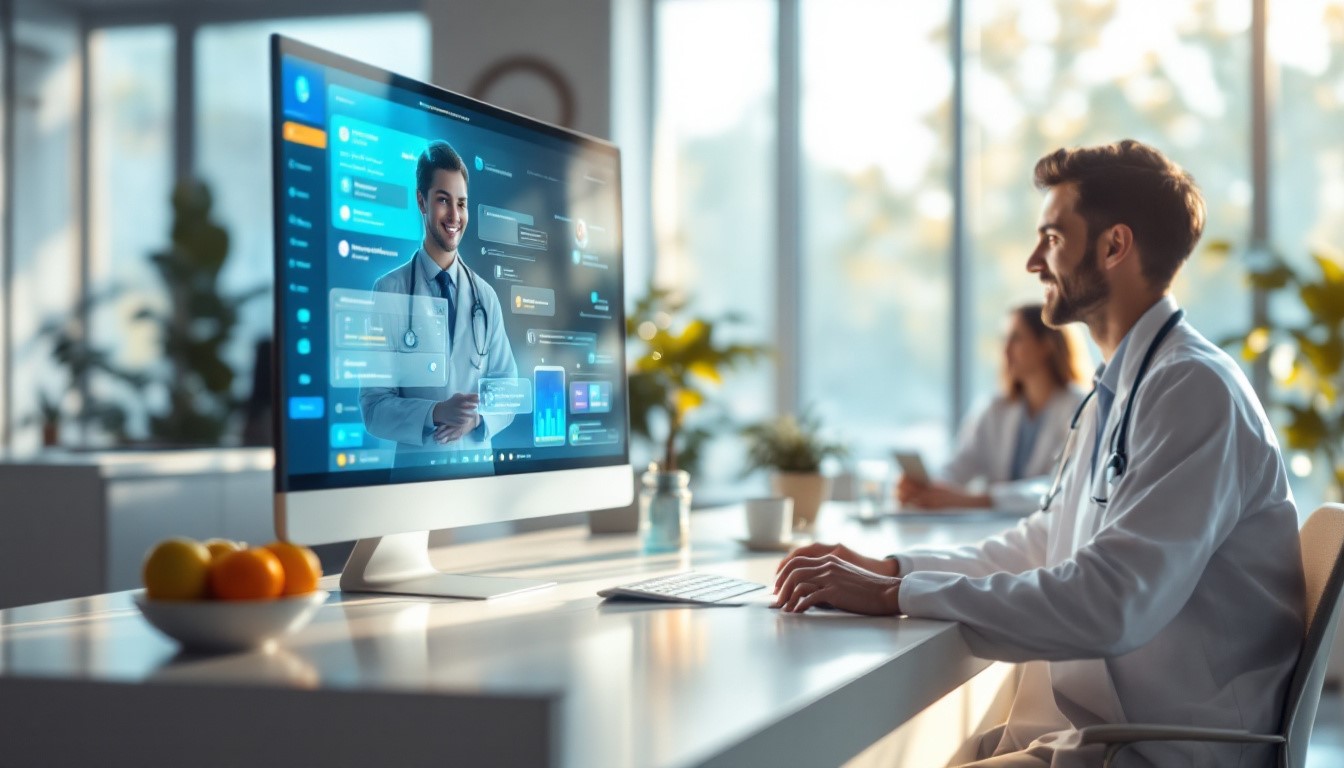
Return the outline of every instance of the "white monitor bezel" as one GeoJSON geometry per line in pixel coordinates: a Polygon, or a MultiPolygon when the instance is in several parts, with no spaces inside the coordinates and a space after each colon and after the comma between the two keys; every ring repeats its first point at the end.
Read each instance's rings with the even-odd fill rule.
{"type": "MultiPolygon", "coordinates": [[[[627,506],[633,499],[632,468],[629,462],[628,402],[625,407],[625,451],[609,465],[500,475],[307,490],[285,490],[284,411],[279,382],[284,370],[281,307],[283,299],[277,292],[275,328],[278,343],[273,344],[275,465],[274,524],[278,538],[305,544],[319,544],[627,506]]],[[[273,176],[277,174],[282,140],[276,127],[284,114],[278,87],[283,56],[293,55],[395,87],[421,91],[444,100],[458,100],[483,111],[527,127],[606,148],[615,153],[619,169],[619,152],[610,142],[519,115],[438,87],[388,72],[279,35],[271,35],[272,132],[273,176]]],[[[623,293],[613,303],[624,328],[624,299],[623,293]]],[[[273,180],[274,211],[281,203],[273,180]]],[[[280,252],[281,235],[277,227],[275,238],[276,253],[280,252]]],[[[617,212],[622,201],[617,187],[617,212]]]]}

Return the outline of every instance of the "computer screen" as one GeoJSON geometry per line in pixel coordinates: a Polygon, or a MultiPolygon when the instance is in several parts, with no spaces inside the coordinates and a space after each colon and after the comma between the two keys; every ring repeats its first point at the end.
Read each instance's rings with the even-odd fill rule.
{"type": "Polygon", "coordinates": [[[624,333],[619,151],[609,143],[542,123],[276,35],[272,41],[272,117],[275,212],[276,445],[277,527],[283,536],[320,542],[614,506],[630,499],[624,333]]]}

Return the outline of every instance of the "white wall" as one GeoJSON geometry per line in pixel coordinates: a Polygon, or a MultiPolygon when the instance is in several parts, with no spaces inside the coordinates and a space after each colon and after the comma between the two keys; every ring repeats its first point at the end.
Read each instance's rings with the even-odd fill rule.
{"type": "Polygon", "coordinates": [[[548,62],[567,81],[574,95],[574,118],[568,127],[616,142],[622,151],[627,298],[643,295],[653,264],[650,204],[650,72],[648,4],[645,0],[568,0],[562,3],[533,0],[425,0],[424,11],[431,27],[431,79],[433,83],[548,122],[557,122],[558,99],[541,78],[522,72],[504,78],[488,93],[474,93],[473,87],[490,67],[513,56],[527,56],[548,62]]]}
{"type": "Polygon", "coordinates": [[[611,79],[610,74],[611,0],[571,0],[562,3],[531,0],[456,0],[449,2],[426,0],[423,8],[431,26],[432,82],[448,89],[480,97],[505,108],[554,123],[558,101],[541,79],[524,73],[510,75],[488,94],[473,94],[473,84],[494,64],[514,56],[537,57],[552,65],[569,84],[574,95],[575,111],[571,128],[606,139],[611,135],[611,79]]]}

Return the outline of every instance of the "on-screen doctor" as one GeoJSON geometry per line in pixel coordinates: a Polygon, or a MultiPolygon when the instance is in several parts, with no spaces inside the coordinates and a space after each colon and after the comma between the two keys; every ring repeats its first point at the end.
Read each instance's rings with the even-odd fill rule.
{"type": "MultiPolygon", "coordinates": [[[[468,171],[460,155],[445,141],[432,141],[420,155],[416,171],[416,200],[425,231],[421,246],[408,262],[381,276],[375,283],[374,292],[447,299],[447,364],[445,387],[368,387],[361,389],[360,402],[366,428],[372,435],[397,442],[397,466],[416,464],[410,457],[446,449],[490,449],[492,437],[512,423],[513,414],[480,414],[478,386],[482,378],[517,378],[517,365],[503,323],[502,307],[495,290],[465,263],[458,252],[469,222],[468,171]]],[[[414,332],[412,306],[409,302],[405,319],[388,321],[392,347],[407,352],[427,342],[431,334],[414,332]]]]}
{"type": "Polygon", "coordinates": [[[1081,386],[1092,374],[1089,356],[1074,327],[1051,328],[1042,321],[1042,303],[1018,306],[1009,312],[1003,346],[1002,391],[964,421],[952,460],[928,483],[903,475],[895,492],[902,506],[929,510],[991,508],[998,512],[1026,514],[1036,510],[1042,493],[1049,489],[1051,471],[1066,439],[1072,414],[1087,393],[1081,386]],[[976,482],[984,483],[983,492],[969,487],[976,482]]]}

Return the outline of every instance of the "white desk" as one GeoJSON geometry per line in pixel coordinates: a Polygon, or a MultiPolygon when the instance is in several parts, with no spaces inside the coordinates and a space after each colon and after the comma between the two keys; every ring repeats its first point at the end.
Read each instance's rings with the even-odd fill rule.
{"type": "MultiPolygon", "coordinates": [[[[821,613],[796,616],[767,609],[768,595],[743,608],[603,603],[593,594],[598,588],[687,567],[768,582],[779,556],[745,554],[731,539],[741,533],[739,509],[693,515],[694,546],[687,555],[641,557],[631,536],[592,537],[582,528],[565,528],[438,550],[438,565],[460,571],[543,577],[561,582],[553,589],[490,602],[334,594],[309,627],[271,652],[205,657],[188,657],[144,623],[125,592],[0,612],[0,765],[453,765],[668,766],[820,765],[841,763],[988,665],[970,656],[954,624],[821,613]]],[[[819,530],[827,540],[841,538],[877,555],[898,546],[974,539],[1012,524],[1003,518],[893,522],[859,526],[834,505],[823,512],[819,530]]]]}

